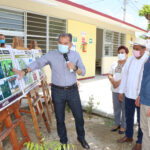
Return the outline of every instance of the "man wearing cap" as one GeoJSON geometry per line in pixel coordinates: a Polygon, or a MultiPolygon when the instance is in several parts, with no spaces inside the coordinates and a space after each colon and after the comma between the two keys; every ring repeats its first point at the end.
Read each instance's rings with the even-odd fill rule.
{"type": "Polygon", "coordinates": [[[134,128],[134,119],[135,109],[137,109],[137,114],[138,130],[138,134],[136,144],[133,148],[132,150],[141,150],[142,146],[142,140],[143,134],[140,127],[140,114],[139,99],[137,99],[139,95],[141,84],[142,77],[143,75],[143,71],[144,65],[148,58],[148,56],[146,52],[145,54],[146,48],[146,42],[144,39],[138,38],[137,38],[133,44],[133,56],[130,57],[127,61],[123,68],[122,74],[122,78],[120,86],[119,95],[119,100],[122,101],[123,101],[123,94],[125,94],[125,102],[126,122],[127,126],[126,128],[125,137],[121,138],[123,139],[118,140],[119,143],[130,142],[134,141],[133,140],[134,128]]]}
{"type": "MultiPolygon", "coordinates": [[[[141,128],[143,133],[142,150],[150,150],[150,55],[147,61],[144,66],[144,70],[143,75],[141,86],[140,94],[138,98],[140,101],[141,113],[140,111],[141,118],[140,122],[141,124],[141,128]]],[[[148,39],[147,42],[149,42],[146,46],[148,52],[149,50],[150,52],[150,31],[147,35],[148,39]]]]}

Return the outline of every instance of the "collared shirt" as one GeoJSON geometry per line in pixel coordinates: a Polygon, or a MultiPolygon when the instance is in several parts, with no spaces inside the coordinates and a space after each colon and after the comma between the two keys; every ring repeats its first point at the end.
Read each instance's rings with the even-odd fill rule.
{"type": "Polygon", "coordinates": [[[144,66],[144,70],[143,75],[141,86],[140,95],[140,103],[144,105],[150,106],[150,56],[144,66]]]}
{"type": "Polygon", "coordinates": [[[122,78],[120,86],[119,93],[125,93],[125,96],[131,99],[136,99],[138,96],[140,91],[141,83],[142,78],[143,74],[144,65],[148,58],[148,56],[146,52],[140,59],[138,59],[134,56],[129,57],[123,68],[122,74],[122,78]]]}
{"type": "MultiPolygon", "coordinates": [[[[33,71],[37,69],[39,69],[46,65],[50,65],[52,72],[52,83],[58,86],[70,86],[76,83],[77,82],[76,73],[77,72],[70,72],[70,71],[67,67],[66,61],[65,60],[63,54],[62,54],[57,50],[54,51],[51,51],[47,53],[37,60],[29,65],[29,66],[32,72],[33,71]]],[[[80,75],[84,76],[86,71],[85,72],[85,68],[80,56],[77,52],[70,50],[68,54],[69,61],[73,63],[76,66],[82,70],[82,74],[80,75]]]]}

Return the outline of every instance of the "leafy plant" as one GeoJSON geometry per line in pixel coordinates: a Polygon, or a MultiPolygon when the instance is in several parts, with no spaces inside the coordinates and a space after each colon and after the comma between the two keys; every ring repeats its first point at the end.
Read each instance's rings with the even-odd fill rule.
{"type": "Polygon", "coordinates": [[[92,115],[94,105],[93,101],[94,99],[93,95],[89,97],[88,106],[86,107],[86,111],[89,116],[90,119],[91,117],[91,113],[92,115]]]}
{"type": "Polygon", "coordinates": [[[148,25],[148,29],[150,32],[150,22],[148,25]]]}
{"type": "Polygon", "coordinates": [[[24,144],[26,146],[27,150],[61,150],[63,146],[64,150],[74,150],[75,146],[73,145],[66,144],[68,145],[64,144],[62,144],[56,141],[49,143],[45,142],[45,139],[42,139],[42,144],[41,145],[33,143],[34,142],[28,142],[24,144]]]}
{"type": "Polygon", "coordinates": [[[104,118],[104,122],[107,127],[112,127],[114,124],[114,120],[110,118],[104,118]]]}
{"type": "Polygon", "coordinates": [[[139,10],[139,16],[145,16],[149,14],[150,14],[150,5],[144,5],[142,9],[143,10],[139,10]]]}
{"type": "Polygon", "coordinates": [[[138,37],[141,38],[145,40],[149,39],[148,38],[148,37],[141,35],[138,37]]]}
{"type": "Polygon", "coordinates": [[[149,21],[149,22],[147,30],[150,30],[150,5],[144,5],[142,9],[143,10],[139,10],[139,16],[145,16],[149,21]]]}

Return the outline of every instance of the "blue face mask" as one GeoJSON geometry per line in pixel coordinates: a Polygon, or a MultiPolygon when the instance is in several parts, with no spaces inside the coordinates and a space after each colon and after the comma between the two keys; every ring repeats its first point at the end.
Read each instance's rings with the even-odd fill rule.
{"type": "Polygon", "coordinates": [[[0,44],[5,43],[5,40],[0,40],[0,44]]]}
{"type": "Polygon", "coordinates": [[[58,44],[58,51],[63,54],[68,53],[69,49],[69,46],[60,44],[58,44]]]}

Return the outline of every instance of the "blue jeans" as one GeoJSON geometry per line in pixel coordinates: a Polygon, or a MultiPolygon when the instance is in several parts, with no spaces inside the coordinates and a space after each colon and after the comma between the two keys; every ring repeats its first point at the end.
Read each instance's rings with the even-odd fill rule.
{"type": "Polygon", "coordinates": [[[67,135],[67,133],[65,123],[65,110],[66,102],[68,102],[68,104],[72,112],[75,119],[76,129],[78,137],[80,140],[84,139],[85,136],[84,125],[83,113],[81,103],[79,94],[77,85],[76,87],[75,87],[71,89],[60,89],[53,87],[51,88],[52,94],[52,101],[53,101],[56,118],[57,124],[57,129],[58,135],[60,138],[60,142],[64,144],[66,144],[68,140],[67,135]]]}
{"type": "Polygon", "coordinates": [[[131,138],[133,137],[134,131],[134,121],[135,107],[137,110],[137,114],[138,130],[138,134],[136,143],[142,144],[140,143],[142,143],[142,139],[143,135],[142,131],[140,127],[140,107],[136,107],[135,102],[135,100],[134,99],[130,99],[126,97],[125,98],[125,104],[126,120],[126,126],[127,124],[126,131],[126,137],[131,138]]]}

